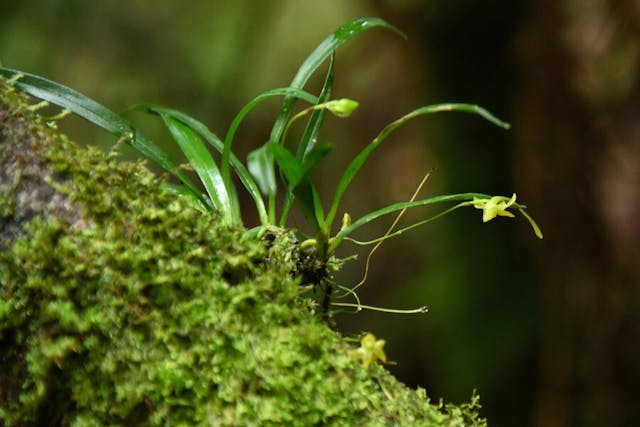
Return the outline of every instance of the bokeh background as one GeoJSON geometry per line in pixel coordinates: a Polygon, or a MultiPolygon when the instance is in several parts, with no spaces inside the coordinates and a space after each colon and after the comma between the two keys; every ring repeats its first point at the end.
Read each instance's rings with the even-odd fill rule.
{"type": "MultiPolygon", "coordinates": [[[[322,138],[338,147],[318,176],[324,198],[329,197],[346,163],[389,122],[420,105],[449,101],[478,103],[514,125],[506,132],[475,117],[455,113],[418,119],[393,135],[373,156],[348,193],[343,207],[355,217],[389,203],[408,199],[427,170],[434,169],[423,195],[470,191],[509,195],[515,191],[542,227],[546,237],[540,242],[523,219],[500,219],[482,225],[479,211],[469,208],[384,244],[373,259],[370,279],[359,293],[363,303],[391,307],[431,306],[427,315],[396,315],[373,312],[338,316],[338,327],[347,334],[366,330],[386,339],[390,368],[406,384],[425,387],[433,400],[465,402],[476,388],[491,426],[633,426],[640,422],[640,221],[640,3],[636,0],[416,0],[144,1],[21,0],[0,2],[0,60],[3,65],[42,75],[72,87],[118,111],[138,102],[154,102],[183,110],[205,122],[220,135],[245,102],[266,89],[286,86],[307,54],[330,32],[358,16],[381,16],[407,33],[408,42],[383,29],[366,32],[338,51],[335,96],[359,99],[362,107],[348,120],[329,119],[322,138]]],[[[266,140],[280,103],[273,101],[252,113],[236,139],[240,157],[266,140]]],[[[107,147],[114,139],[78,119],[68,118],[61,125],[75,140],[107,147]]],[[[343,256],[357,251],[361,260],[347,266],[338,281],[352,285],[361,278],[366,251],[345,245],[343,256]]],[[[133,116],[155,138],[169,142],[155,120],[133,116]]],[[[381,235],[389,223],[374,224],[363,237],[381,235]]],[[[255,221],[247,201],[247,223],[255,221]]],[[[307,87],[317,91],[321,76],[307,87]]],[[[414,212],[406,220],[418,218],[426,212],[414,212]]]]}

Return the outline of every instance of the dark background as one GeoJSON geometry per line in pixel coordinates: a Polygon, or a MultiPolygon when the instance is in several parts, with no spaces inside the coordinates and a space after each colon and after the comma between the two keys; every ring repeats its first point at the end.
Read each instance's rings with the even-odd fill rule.
{"type": "MultiPolygon", "coordinates": [[[[346,334],[367,330],[385,339],[391,370],[406,384],[425,387],[433,400],[463,402],[477,389],[491,426],[637,426],[640,379],[639,353],[640,205],[640,3],[632,0],[553,0],[309,1],[136,1],[22,0],[0,4],[0,60],[3,65],[42,75],[77,89],[117,111],[138,102],[153,102],[180,109],[204,121],[220,136],[243,104],[264,90],[288,85],[299,64],[320,40],[342,24],[361,16],[381,16],[401,28],[410,37],[406,42],[387,31],[375,30],[360,36],[338,52],[335,96],[356,98],[362,106],[349,120],[329,119],[322,138],[338,147],[318,177],[326,201],[346,163],[388,123],[420,105],[450,101],[480,104],[513,124],[507,132],[469,115],[451,114],[418,119],[393,135],[370,160],[347,194],[343,207],[355,217],[390,203],[408,199],[425,172],[435,169],[422,194],[429,195],[471,191],[518,196],[541,225],[546,237],[539,242],[523,219],[499,219],[482,225],[479,211],[466,209],[384,244],[373,258],[371,277],[358,293],[363,303],[391,307],[431,306],[427,315],[396,315],[373,312],[338,316],[338,325],[346,334]]],[[[241,157],[266,140],[279,103],[271,102],[251,114],[235,140],[241,157]]],[[[60,124],[76,140],[108,147],[114,139],[75,117],[60,124]]],[[[360,280],[366,251],[345,245],[343,256],[358,251],[361,260],[348,266],[338,280],[348,285],[360,280]]],[[[133,116],[154,137],[169,142],[155,121],[133,116]]],[[[388,225],[381,222],[364,231],[365,236],[380,236],[388,225]]],[[[406,220],[424,217],[425,212],[414,212],[406,220]]],[[[254,220],[247,201],[246,222],[254,220]]],[[[319,79],[308,87],[317,91],[319,79]]]]}

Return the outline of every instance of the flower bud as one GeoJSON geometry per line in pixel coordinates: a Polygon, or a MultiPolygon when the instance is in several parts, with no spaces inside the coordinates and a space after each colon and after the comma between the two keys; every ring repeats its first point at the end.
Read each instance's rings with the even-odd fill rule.
{"type": "Polygon", "coordinates": [[[345,98],[329,101],[324,104],[324,107],[337,117],[344,118],[349,117],[351,114],[359,105],[357,101],[345,98]]]}

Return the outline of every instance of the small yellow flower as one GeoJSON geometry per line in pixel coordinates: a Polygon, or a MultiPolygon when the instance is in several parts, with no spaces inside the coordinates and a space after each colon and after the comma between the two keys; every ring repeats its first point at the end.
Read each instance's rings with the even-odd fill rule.
{"type": "Polygon", "coordinates": [[[507,210],[514,205],[516,200],[516,193],[509,199],[503,196],[495,196],[488,199],[484,198],[483,199],[475,198],[471,203],[475,208],[483,210],[483,222],[487,222],[498,216],[515,217],[515,215],[507,210]]]}
{"type": "Polygon", "coordinates": [[[354,358],[361,360],[364,367],[368,367],[377,360],[381,360],[382,362],[386,362],[386,356],[383,349],[386,340],[376,338],[372,333],[367,333],[361,340],[361,346],[355,350],[354,350],[352,354],[354,358]]]}

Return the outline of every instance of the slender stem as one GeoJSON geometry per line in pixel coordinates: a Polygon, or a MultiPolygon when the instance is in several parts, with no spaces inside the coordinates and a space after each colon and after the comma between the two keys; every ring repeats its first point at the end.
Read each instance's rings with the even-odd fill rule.
{"type": "Polygon", "coordinates": [[[272,224],[276,224],[276,195],[272,195],[268,197],[268,213],[269,223],[272,224]]]}
{"type": "MultiPolygon", "coordinates": [[[[393,222],[384,235],[377,243],[368,254],[365,265],[365,270],[362,278],[359,283],[354,286],[351,290],[353,292],[365,283],[368,277],[370,262],[373,255],[386,239],[390,237],[392,232],[400,220],[407,210],[406,208],[400,211],[393,222]]],[[[423,178],[414,192],[411,197],[410,202],[414,202],[422,188],[431,175],[432,171],[430,170],[423,178]]]]}
{"type": "Polygon", "coordinates": [[[349,237],[345,237],[344,239],[349,241],[358,245],[365,246],[381,242],[388,239],[402,234],[405,232],[418,227],[435,220],[457,209],[469,205],[465,202],[462,202],[435,215],[426,219],[410,225],[394,232],[372,240],[366,241],[362,241],[349,237]]]}
{"type": "Polygon", "coordinates": [[[350,307],[355,308],[359,311],[365,309],[389,313],[400,314],[409,314],[426,313],[429,311],[429,307],[425,305],[414,309],[393,309],[359,304],[349,303],[340,303],[334,302],[330,305],[345,307],[350,307]]]}

